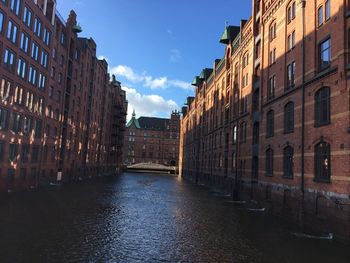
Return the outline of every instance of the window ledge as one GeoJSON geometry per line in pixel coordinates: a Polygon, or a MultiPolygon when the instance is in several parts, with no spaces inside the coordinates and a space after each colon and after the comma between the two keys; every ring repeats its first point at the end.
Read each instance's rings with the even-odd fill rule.
{"type": "Polygon", "coordinates": [[[329,125],[332,123],[329,121],[328,122],[316,124],[315,122],[314,127],[317,128],[329,125]]]}
{"type": "Polygon", "coordinates": [[[317,183],[321,183],[330,184],[331,182],[329,178],[325,179],[321,178],[317,178],[315,177],[313,181],[317,183]]]}
{"type": "Polygon", "coordinates": [[[284,179],[293,180],[294,178],[295,177],[283,176],[282,176],[284,179]]]}

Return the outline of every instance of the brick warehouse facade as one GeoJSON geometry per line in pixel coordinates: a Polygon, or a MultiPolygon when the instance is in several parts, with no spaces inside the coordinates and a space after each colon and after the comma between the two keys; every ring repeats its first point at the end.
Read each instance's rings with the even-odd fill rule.
{"type": "Polygon", "coordinates": [[[250,20],[243,20],[239,26],[227,26],[220,40],[225,46],[225,57],[214,62],[213,69],[205,69],[194,79],[195,97],[187,98],[187,104],[182,110],[180,145],[180,172],[183,177],[229,192],[236,198],[257,200],[274,214],[287,215],[290,220],[310,226],[317,220],[313,227],[350,237],[350,113],[349,109],[350,97],[349,83],[350,75],[350,1],[344,0],[254,0],[250,20]]]}
{"type": "Polygon", "coordinates": [[[127,105],[125,94],[117,80],[109,80],[107,61],[96,58],[96,43],[91,39],[78,37],[78,33],[82,31],[76,20],[76,15],[72,10],[67,21],[63,20],[56,10],[56,0],[5,0],[0,2],[0,128],[0,191],[8,191],[26,189],[61,181],[81,180],[94,175],[114,173],[118,170],[122,160],[122,148],[127,105]]]}
{"type": "Polygon", "coordinates": [[[129,165],[143,163],[153,163],[165,165],[178,166],[179,153],[180,125],[180,115],[178,111],[173,111],[170,118],[171,119],[151,117],[141,117],[137,118],[134,111],[131,119],[126,126],[126,131],[124,147],[124,164],[129,165]]]}

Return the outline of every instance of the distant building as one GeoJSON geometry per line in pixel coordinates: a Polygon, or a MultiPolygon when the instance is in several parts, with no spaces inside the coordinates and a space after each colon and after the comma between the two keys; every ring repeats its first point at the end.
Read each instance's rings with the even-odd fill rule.
{"type": "Polygon", "coordinates": [[[173,111],[170,118],[171,119],[151,117],[143,117],[137,118],[134,110],[131,119],[126,126],[126,133],[124,147],[124,164],[128,165],[138,163],[153,163],[176,166],[178,165],[179,151],[179,141],[180,119],[180,115],[178,111],[173,111]]]}

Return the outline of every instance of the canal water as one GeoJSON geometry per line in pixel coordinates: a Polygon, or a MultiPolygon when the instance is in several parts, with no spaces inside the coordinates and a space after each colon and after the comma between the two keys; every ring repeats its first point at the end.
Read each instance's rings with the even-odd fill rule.
{"type": "Polygon", "coordinates": [[[260,213],[241,210],[227,198],[173,176],[166,175],[132,174],[128,173],[116,178],[101,178],[91,181],[59,188],[48,189],[37,192],[2,196],[0,202],[0,262],[149,262],[264,262],[268,263],[307,262],[329,262],[350,263],[350,246],[335,241],[313,240],[296,237],[290,234],[293,230],[276,218],[260,213]]]}

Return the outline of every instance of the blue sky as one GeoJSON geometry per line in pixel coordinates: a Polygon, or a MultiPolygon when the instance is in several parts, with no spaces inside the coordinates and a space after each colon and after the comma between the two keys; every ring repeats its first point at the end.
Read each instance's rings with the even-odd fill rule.
{"type": "Polygon", "coordinates": [[[224,56],[224,46],[219,43],[219,39],[225,27],[225,21],[232,25],[238,25],[241,19],[248,19],[251,13],[251,0],[245,0],[97,0],[58,0],[58,9],[64,18],[68,18],[69,10],[74,9],[78,16],[78,20],[84,30],[81,36],[86,37],[93,37],[98,46],[97,55],[106,58],[109,64],[111,72],[117,75],[127,93],[129,104],[129,116],[134,108],[138,116],[155,116],[168,117],[172,109],[180,109],[186,97],[193,94],[193,90],[190,84],[194,77],[205,67],[212,67],[214,59],[224,56]]]}

